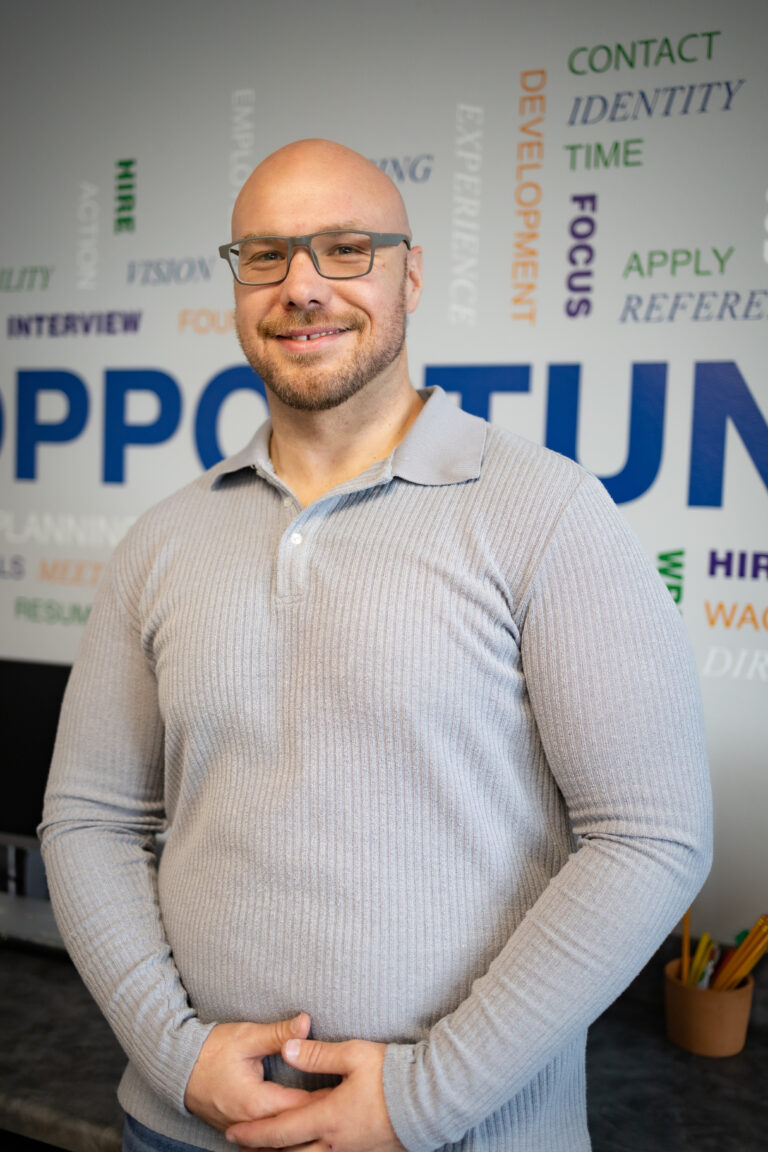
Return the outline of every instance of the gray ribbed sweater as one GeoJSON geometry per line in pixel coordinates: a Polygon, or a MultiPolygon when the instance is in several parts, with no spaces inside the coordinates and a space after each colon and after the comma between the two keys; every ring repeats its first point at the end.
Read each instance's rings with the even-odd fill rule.
{"type": "MultiPolygon", "coordinates": [[[[359,1037],[389,1042],[384,1070],[387,1105],[397,1134],[411,1152],[457,1143],[462,1149],[555,1152],[587,1150],[584,1063],[585,1029],[644,964],[703,883],[710,857],[710,799],[697,684],[679,614],[636,541],[598,482],[569,461],[459,411],[438,389],[393,455],[303,510],[270,467],[267,424],[249,446],[146,514],[119,546],[103,581],[66,694],[41,830],[52,898],[67,946],[131,1060],[119,1091],[124,1108],[149,1127],[212,1150],[230,1146],[182,1106],[186,1080],[213,1021],[278,1019],[306,1009],[318,1038],[359,1037]],[[158,871],[151,845],[168,818],[171,829],[158,871]]],[[[269,1074],[288,1083],[301,1078],[274,1057],[269,1074]]]]}

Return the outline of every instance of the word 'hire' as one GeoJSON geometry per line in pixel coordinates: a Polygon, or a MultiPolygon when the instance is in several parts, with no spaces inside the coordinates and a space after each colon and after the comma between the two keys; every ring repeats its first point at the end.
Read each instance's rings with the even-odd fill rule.
{"type": "Polygon", "coordinates": [[[739,579],[757,579],[762,575],[768,580],[768,553],[764,552],[731,551],[727,550],[720,554],[714,549],[709,551],[708,573],[710,577],[717,576],[723,576],[727,578],[735,577],[739,579]]]}
{"type": "Polygon", "coordinates": [[[135,231],[136,181],[136,159],[123,159],[116,162],[115,188],[115,212],[114,229],[115,233],[127,231],[131,232],[135,231]]]}

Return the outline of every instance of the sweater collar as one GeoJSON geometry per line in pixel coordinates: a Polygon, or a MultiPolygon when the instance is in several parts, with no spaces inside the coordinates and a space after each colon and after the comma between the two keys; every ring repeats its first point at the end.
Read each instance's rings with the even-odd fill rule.
{"type": "MultiPolygon", "coordinates": [[[[396,476],[415,484],[436,486],[463,482],[479,478],[486,441],[487,426],[485,421],[465,412],[454,404],[438,385],[418,391],[426,403],[404,438],[395,448],[389,457],[368,469],[365,475],[373,479],[372,472],[377,471],[376,481],[381,482],[396,476]]],[[[269,419],[262,424],[246,447],[217,466],[213,484],[220,477],[251,467],[269,480],[274,476],[269,450],[272,423],[269,419]]]]}

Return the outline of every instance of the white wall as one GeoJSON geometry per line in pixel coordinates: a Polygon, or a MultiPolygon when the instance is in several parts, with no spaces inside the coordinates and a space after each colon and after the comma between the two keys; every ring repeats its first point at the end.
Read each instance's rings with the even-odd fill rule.
{"type": "Polygon", "coordinates": [[[218,405],[214,377],[243,363],[230,324],[231,276],[218,257],[235,189],[258,159],[287,140],[318,134],[341,140],[381,163],[401,185],[426,262],[426,291],[409,336],[414,382],[456,383],[438,368],[462,366],[463,404],[535,439],[567,448],[569,396],[581,378],[577,457],[610,487],[650,554],[681,552],[670,581],[688,627],[702,677],[716,804],[716,858],[713,873],[694,910],[694,927],[727,938],[766,910],[766,735],[768,692],[768,453],[766,160],[768,10],[762,0],[643,4],[430,0],[272,4],[254,0],[119,5],[28,0],[5,8],[0,77],[3,95],[0,302],[3,339],[0,531],[0,656],[67,663],[74,654],[102,562],[133,517],[201,469],[198,444],[238,449],[266,413],[261,395],[241,386],[218,405]],[[629,399],[634,370],[639,399],[629,456],[629,399]],[[158,443],[133,443],[143,423],[158,443]],[[526,202],[541,215],[517,215],[526,202]]]}

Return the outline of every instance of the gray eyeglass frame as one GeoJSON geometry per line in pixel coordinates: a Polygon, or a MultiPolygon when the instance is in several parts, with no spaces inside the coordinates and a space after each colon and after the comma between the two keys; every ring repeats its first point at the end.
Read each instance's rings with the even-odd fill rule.
{"type": "Polygon", "coordinates": [[[406,234],[378,233],[357,229],[337,229],[325,230],[301,236],[273,236],[265,237],[253,236],[247,237],[221,245],[218,250],[220,255],[228,264],[236,281],[245,286],[265,286],[281,283],[288,275],[293,254],[295,249],[301,247],[308,251],[318,274],[324,278],[335,280],[359,278],[369,274],[373,267],[375,253],[378,247],[387,246],[396,246],[404,242],[410,251],[411,245],[410,239],[406,234]],[[340,233],[355,235],[365,235],[371,239],[370,263],[366,271],[343,276],[329,276],[321,271],[311,242],[315,237],[340,233]],[[285,270],[282,276],[276,279],[254,283],[242,280],[238,274],[233,258],[233,251],[248,240],[271,239],[284,241],[288,245],[285,270]]]}

